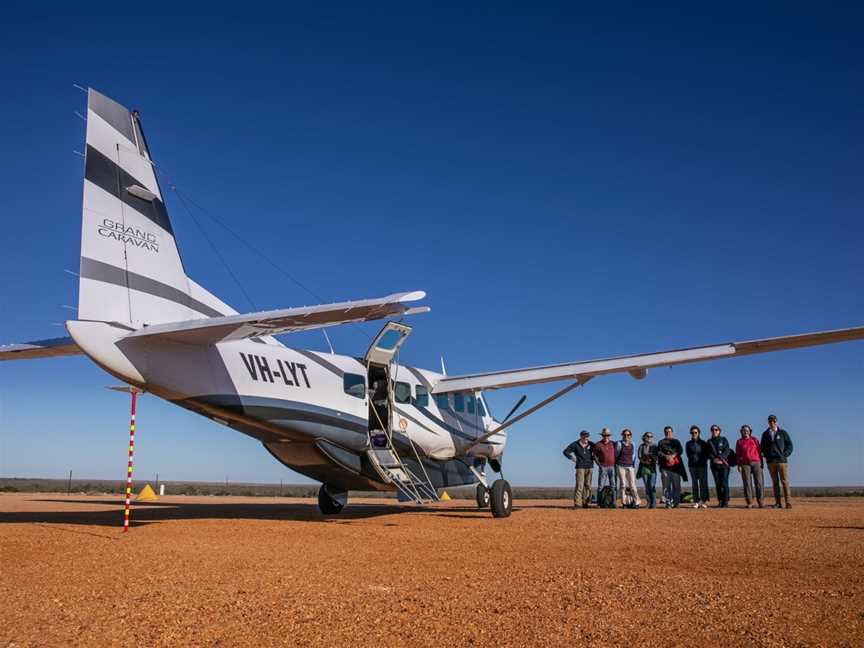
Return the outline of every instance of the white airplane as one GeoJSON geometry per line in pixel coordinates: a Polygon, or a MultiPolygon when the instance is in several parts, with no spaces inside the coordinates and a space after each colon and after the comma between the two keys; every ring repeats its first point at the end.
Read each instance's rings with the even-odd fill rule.
{"type": "Polygon", "coordinates": [[[138,114],[90,88],[88,96],[78,312],[76,319],[65,322],[69,337],[0,347],[0,361],[83,354],[117,379],[258,439],[275,458],[295,471],[321,482],[318,501],[323,514],[338,514],[346,504],[348,490],[397,491],[401,498],[421,503],[437,500],[439,488],[477,484],[477,503],[500,518],[511,515],[511,488],[502,477],[489,484],[485,468],[500,474],[508,427],[597,376],[621,371],[643,380],[648,369],[864,338],[863,327],[539,367],[456,376],[399,364],[394,357],[412,329],[399,322],[387,321],[362,358],[286,347],[272,336],[298,331],[428,312],[428,307],[414,305],[425,292],[406,292],[375,299],[240,314],[188,277],[182,264],[138,114]],[[493,417],[482,393],[487,390],[566,380],[566,386],[512,419],[524,396],[500,422],[493,417]]]}

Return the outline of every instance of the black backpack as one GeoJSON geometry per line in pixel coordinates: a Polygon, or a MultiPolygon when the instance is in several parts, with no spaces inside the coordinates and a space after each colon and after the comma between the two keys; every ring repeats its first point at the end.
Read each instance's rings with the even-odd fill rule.
{"type": "Polygon", "coordinates": [[[607,485],[600,489],[597,495],[597,503],[599,508],[615,508],[615,496],[613,488],[607,485]]]}

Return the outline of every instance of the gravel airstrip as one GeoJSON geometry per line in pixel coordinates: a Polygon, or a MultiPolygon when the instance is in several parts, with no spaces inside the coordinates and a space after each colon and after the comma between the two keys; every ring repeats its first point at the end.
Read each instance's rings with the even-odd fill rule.
{"type": "Polygon", "coordinates": [[[850,497],[798,499],[791,510],[746,510],[738,500],[727,510],[574,510],[565,500],[517,501],[512,518],[495,520],[468,501],[454,501],[423,508],[375,500],[357,500],[339,517],[323,518],[312,500],[226,497],[169,497],[133,507],[131,532],[121,534],[122,507],[117,497],[38,494],[0,494],[0,646],[156,646],[179,645],[246,646],[548,646],[601,645],[712,646],[864,646],[864,499],[850,497]]]}

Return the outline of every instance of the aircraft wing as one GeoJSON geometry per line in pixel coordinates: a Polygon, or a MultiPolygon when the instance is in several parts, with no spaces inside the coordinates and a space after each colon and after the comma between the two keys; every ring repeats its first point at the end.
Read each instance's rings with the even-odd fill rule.
{"type": "Polygon", "coordinates": [[[441,378],[433,388],[432,393],[441,393],[506,388],[530,384],[567,380],[578,380],[611,373],[627,372],[637,379],[644,378],[648,369],[732,357],[777,351],[855,340],[864,339],[864,327],[844,329],[740,342],[731,342],[722,344],[669,351],[520,369],[441,378]]]}
{"type": "Polygon", "coordinates": [[[123,339],[156,340],[170,341],[201,345],[274,335],[350,323],[428,312],[429,307],[412,307],[408,304],[426,297],[424,291],[394,294],[381,298],[285,309],[216,317],[147,326],[129,334],[123,339]]]}
{"type": "Polygon", "coordinates": [[[25,343],[0,346],[0,361],[11,360],[31,359],[77,355],[83,353],[70,337],[63,337],[29,342],[25,343]]]}

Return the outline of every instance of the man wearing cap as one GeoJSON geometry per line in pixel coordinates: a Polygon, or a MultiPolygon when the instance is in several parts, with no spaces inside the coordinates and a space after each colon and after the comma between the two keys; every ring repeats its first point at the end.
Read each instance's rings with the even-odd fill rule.
{"type": "Polygon", "coordinates": [[[616,449],[615,445],[611,440],[611,431],[607,428],[603,428],[601,432],[601,441],[593,445],[593,457],[598,466],[598,481],[597,490],[599,494],[604,485],[604,482],[612,488],[613,496],[613,508],[615,508],[615,500],[617,500],[617,494],[615,474],[615,469],[616,449]]]}
{"type": "Polygon", "coordinates": [[[768,418],[768,428],[763,433],[761,440],[762,455],[767,463],[773,486],[773,490],[776,504],[774,508],[782,508],[781,493],[781,485],[786,508],[791,509],[791,500],[788,476],[787,461],[793,450],[792,440],[787,432],[778,426],[776,416],[772,414],[768,418]]]}
{"type": "Polygon", "coordinates": [[[579,439],[568,445],[563,452],[566,457],[575,464],[576,480],[574,492],[574,508],[588,508],[591,497],[591,485],[593,462],[593,444],[589,439],[590,433],[584,430],[580,432],[579,439]]]}

